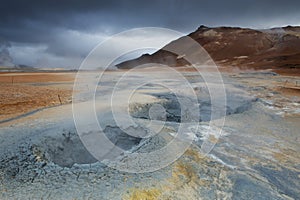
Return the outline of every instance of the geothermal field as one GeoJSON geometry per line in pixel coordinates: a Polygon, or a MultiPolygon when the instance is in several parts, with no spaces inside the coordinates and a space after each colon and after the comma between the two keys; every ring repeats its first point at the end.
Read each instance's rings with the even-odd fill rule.
{"type": "Polygon", "coordinates": [[[214,72],[206,71],[201,73],[188,67],[175,69],[186,82],[182,82],[176,75],[170,76],[170,71],[156,66],[132,71],[128,70],[80,72],[80,76],[74,72],[4,73],[0,74],[1,86],[0,161],[0,199],[163,199],[300,199],[299,167],[300,159],[299,135],[300,103],[300,89],[299,76],[283,75],[270,71],[239,70],[223,71],[217,76],[214,72]],[[89,136],[100,132],[114,145],[104,156],[97,154],[99,150],[107,151],[103,142],[89,140],[89,136]],[[224,87],[225,97],[225,113],[212,114],[213,103],[217,102],[215,108],[220,110],[224,96],[212,92],[224,87]],[[102,77],[96,88],[94,101],[90,103],[89,92],[89,83],[98,80],[100,73],[102,77]],[[98,118],[101,130],[94,130],[93,118],[98,118]],[[91,115],[87,112],[92,104],[96,116],[91,115]],[[221,76],[222,82],[207,77],[221,76]],[[85,87],[73,89],[74,82],[85,87]],[[175,140],[177,145],[168,145],[175,140]],[[113,92],[115,97],[110,102],[113,92]],[[159,154],[151,154],[160,150],[159,154]],[[193,109],[199,109],[196,114],[193,109]],[[196,96],[197,103],[193,102],[196,96]]]}
{"type": "MultiPolygon", "coordinates": [[[[161,200],[209,200],[213,199],[256,200],[298,200],[300,196],[300,28],[289,26],[278,28],[258,30],[233,27],[222,27],[212,28],[201,25],[197,30],[186,36],[181,36],[151,54],[144,54],[137,58],[113,62],[132,50],[129,46],[136,50],[142,48],[135,38],[137,34],[148,33],[143,49],[157,43],[147,37],[169,32],[165,29],[146,28],[125,32],[105,41],[91,52],[77,70],[37,68],[15,65],[0,66],[0,199],[42,199],[161,200]]],[[[4,49],[0,53],[7,57],[9,52],[4,49]]]]}

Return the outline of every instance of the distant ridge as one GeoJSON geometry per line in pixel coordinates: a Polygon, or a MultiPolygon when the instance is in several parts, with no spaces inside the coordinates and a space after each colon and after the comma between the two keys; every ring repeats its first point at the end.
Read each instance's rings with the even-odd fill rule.
{"type": "Polygon", "coordinates": [[[39,71],[39,69],[37,68],[25,65],[17,65],[13,66],[0,66],[0,72],[30,72],[39,71]]]}
{"type": "MultiPolygon", "coordinates": [[[[240,68],[263,69],[300,69],[300,27],[289,26],[262,30],[257,30],[248,28],[232,27],[215,27],[213,28],[202,25],[195,31],[187,35],[199,43],[209,54],[218,66],[227,66],[225,67],[235,66],[240,68]]],[[[147,54],[143,55],[139,58],[123,62],[116,65],[119,69],[129,69],[143,64],[152,63],[164,64],[173,67],[184,66],[189,64],[184,58],[161,49],[151,55],[147,54]]],[[[166,45],[165,48],[169,45],[181,46],[184,39],[184,36],[166,45]]]]}
{"type": "Polygon", "coordinates": [[[77,69],[73,69],[57,68],[38,68],[25,65],[17,65],[13,66],[0,66],[0,72],[75,72],[79,71],[77,69]]]}

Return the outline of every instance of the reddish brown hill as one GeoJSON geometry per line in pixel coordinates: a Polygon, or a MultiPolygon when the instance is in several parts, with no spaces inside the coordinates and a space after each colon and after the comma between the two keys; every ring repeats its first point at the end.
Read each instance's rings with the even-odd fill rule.
{"type": "MultiPolygon", "coordinates": [[[[190,37],[199,43],[209,54],[216,63],[220,66],[236,66],[240,68],[262,69],[299,70],[300,66],[300,27],[287,26],[287,27],[262,30],[255,30],[246,28],[228,27],[223,27],[211,28],[203,26],[200,26],[196,31],[188,35],[190,37]]],[[[181,48],[185,51],[191,52],[189,48],[193,48],[185,45],[185,41],[186,37],[183,37],[170,43],[160,50],[151,55],[144,55],[136,59],[124,62],[117,65],[118,68],[132,68],[138,65],[149,63],[155,63],[166,64],[170,66],[181,66],[186,65],[189,63],[182,57],[166,51],[164,49],[172,46],[177,48],[181,48]]]]}

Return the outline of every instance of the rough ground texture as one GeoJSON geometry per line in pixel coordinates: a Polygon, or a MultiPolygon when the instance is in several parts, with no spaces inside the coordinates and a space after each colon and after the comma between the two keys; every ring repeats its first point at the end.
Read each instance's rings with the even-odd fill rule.
{"type": "MultiPolygon", "coordinates": [[[[128,173],[115,170],[96,160],[89,154],[78,137],[71,114],[71,106],[67,105],[46,109],[23,118],[1,124],[0,153],[0,199],[122,199],[127,200],[150,199],[240,199],[300,199],[300,159],[299,110],[300,100],[298,90],[286,91],[285,87],[294,87],[295,77],[279,76],[272,74],[255,72],[257,73],[246,73],[228,74],[223,76],[227,95],[227,114],[221,137],[216,133],[219,127],[209,128],[208,124],[209,112],[201,112],[199,120],[200,129],[189,128],[194,137],[193,143],[181,157],[169,166],[150,173],[128,173]],[[207,156],[199,152],[204,140],[209,140],[217,144],[207,156]],[[289,84],[284,85],[287,79],[289,84]]],[[[175,130],[181,120],[176,100],[173,95],[153,85],[149,85],[137,91],[137,97],[142,97],[141,102],[137,100],[130,105],[130,112],[139,123],[148,123],[150,118],[154,116],[149,110],[153,102],[161,102],[167,113],[166,124],[159,134],[142,140],[127,135],[119,128],[112,124],[107,123],[104,130],[110,140],[121,148],[128,150],[145,152],[165,146],[171,137],[169,133],[175,130]]],[[[192,83],[200,102],[201,109],[207,110],[210,102],[201,79],[196,80],[190,75],[198,76],[189,71],[186,75],[192,83]]],[[[111,73],[107,81],[108,85],[102,87],[101,98],[106,96],[105,90],[117,77],[118,73],[111,73]]],[[[138,74],[134,77],[136,81],[143,80],[144,76],[138,74]]],[[[120,86],[125,88],[133,82],[129,81],[120,86]]],[[[99,115],[105,112],[100,108],[99,115]]]]}

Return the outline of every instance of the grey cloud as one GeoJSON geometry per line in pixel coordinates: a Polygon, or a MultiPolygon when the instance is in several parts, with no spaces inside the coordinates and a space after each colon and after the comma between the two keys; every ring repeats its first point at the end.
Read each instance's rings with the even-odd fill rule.
{"type": "Polygon", "coordinates": [[[92,0],[88,1],[74,0],[54,1],[56,0],[29,0],[25,1],[11,0],[9,1],[1,2],[0,15],[0,36],[14,44],[26,44],[32,47],[41,45],[45,46],[45,53],[55,57],[66,57],[73,58],[84,57],[90,49],[102,39],[112,34],[132,28],[149,26],[162,27],[173,29],[187,33],[192,31],[202,24],[210,26],[218,26],[223,25],[248,27],[257,28],[266,28],[274,26],[290,25],[296,25],[299,23],[300,15],[299,11],[300,1],[296,0],[278,1],[280,0],[246,0],[242,1],[238,0],[221,1],[187,0],[156,0],[148,1],[134,0],[130,1],[122,0],[92,0]]]}

